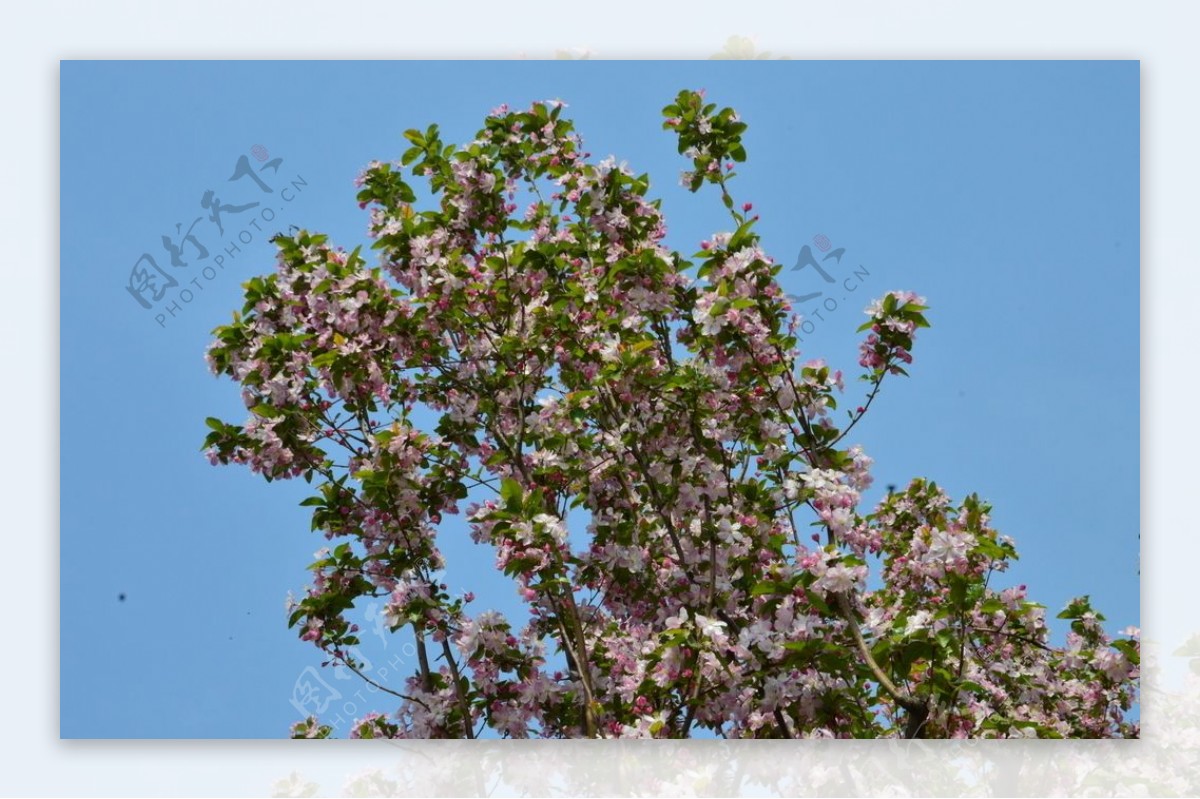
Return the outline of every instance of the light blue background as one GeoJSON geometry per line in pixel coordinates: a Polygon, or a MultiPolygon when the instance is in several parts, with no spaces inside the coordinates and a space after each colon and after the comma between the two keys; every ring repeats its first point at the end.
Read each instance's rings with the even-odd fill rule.
{"type": "MultiPolygon", "coordinates": [[[[671,245],[688,255],[714,231],[728,229],[728,217],[713,194],[689,195],[676,184],[683,163],[658,113],[680,88],[706,88],[712,101],[735,107],[750,126],[734,197],[755,203],[766,248],[787,265],[816,233],[847,249],[837,284],[859,266],[870,272],[853,295],[841,290],[803,348],[854,374],[861,307],[887,289],[913,289],[930,299],[932,328],[919,336],[911,379],[889,383],[854,436],[876,460],[877,489],[923,474],[959,497],[975,490],[995,505],[994,525],[1015,538],[1023,558],[1000,584],[1024,582],[1053,615],[1071,596],[1090,592],[1114,630],[1138,622],[1138,83],[1137,62],[928,62],[184,63],[65,62],[62,66],[61,419],[61,736],[66,737],[280,737],[299,715],[291,703],[294,684],[320,654],[285,628],[283,597],[303,591],[312,554],[325,540],[309,531],[304,482],[267,484],[244,469],[211,467],[199,454],[206,416],[245,417],[235,384],[210,377],[202,357],[211,330],[240,305],[240,281],[273,268],[268,235],[292,223],[326,232],[348,248],[365,241],[366,213],[356,208],[352,179],[368,160],[399,158],[403,129],[438,122],[447,141],[469,140],[491,107],[561,96],[595,157],[611,154],[653,177],[652,194],[663,197],[671,245]],[[123,289],[135,260],[147,250],[167,267],[159,237],[201,214],[199,197],[210,188],[231,204],[264,199],[250,183],[226,183],[237,159],[257,143],[284,159],[273,185],[303,178],[292,203],[271,199],[280,215],[206,282],[197,261],[177,273],[204,285],[162,328],[123,289]]],[[[477,608],[515,606],[508,586],[490,573],[491,554],[451,526],[443,536],[452,587],[477,587],[477,608]]],[[[360,684],[320,672],[343,695],[329,715],[392,709],[360,684]]],[[[366,630],[364,653],[379,667],[408,670],[402,635],[384,645],[366,630]]],[[[825,288],[813,274],[785,269],[780,280],[797,295],[825,288]]],[[[202,221],[212,261],[244,226],[227,214],[224,242],[202,221]]]]}

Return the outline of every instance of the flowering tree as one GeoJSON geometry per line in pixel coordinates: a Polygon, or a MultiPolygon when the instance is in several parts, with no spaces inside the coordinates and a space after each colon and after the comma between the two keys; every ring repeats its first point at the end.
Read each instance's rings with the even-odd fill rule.
{"type": "MultiPolygon", "coordinates": [[[[1011,541],[989,527],[989,506],[973,495],[956,504],[933,482],[918,478],[868,512],[859,508],[872,460],[846,440],[890,376],[905,374],[917,329],[926,326],[924,299],[896,290],[870,305],[860,360],[864,397],[853,412],[836,413],[844,376],[820,360],[799,364],[792,310],[775,278],[781,268],[760,248],[750,204],[737,204],[728,190],[734,165],[746,159],[739,116],[685,90],[663,113],[691,167],[682,178],[693,193],[710,184],[731,215],[732,232],[716,233],[690,261],[665,246],[660,202],[646,200],[650,180],[609,159],[593,164],[557,101],[492,111],[474,140],[460,147],[444,144],[436,126],[405,133],[411,145],[398,164],[372,163],[359,181],[381,267],[307,232],[277,237],[278,270],[245,283],[245,307],[217,335],[207,355],[212,369],[239,382],[250,417],[242,426],[211,419],[206,451],[213,463],[243,463],[269,480],[301,476],[314,484],[313,527],[338,544],[317,554],[313,584],[290,615],[302,638],[369,680],[349,651],[359,642],[347,614],[362,597],[385,597],[387,624],[413,634],[418,664],[397,697],[398,711],[358,719],[351,734],[358,737],[476,737],[487,728],[509,737],[687,737],[699,731],[727,737],[1127,737],[1139,731],[1124,715],[1136,701],[1139,649],[1136,629],[1113,641],[1084,597],[1061,613],[1072,626],[1064,648],[1051,645],[1043,607],[1027,599],[1024,586],[995,590],[990,581],[1017,556],[1011,541]],[[468,610],[474,595],[452,596],[437,576],[445,564],[436,536],[444,515],[457,513],[472,491],[488,495],[465,509],[473,541],[491,548],[528,609],[527,620],[468,610]],[[420,210],[404,169],[427,182],[430,198],[420,210]],[[413,415],[433,411],[436,427],[419,430],[413,415]],[[568,520],[587,516],[586,528],[568,532],[568,520]]],[[[332,730],[313,717],[293,728],[295,736],[324,737],[332,730]]]]}

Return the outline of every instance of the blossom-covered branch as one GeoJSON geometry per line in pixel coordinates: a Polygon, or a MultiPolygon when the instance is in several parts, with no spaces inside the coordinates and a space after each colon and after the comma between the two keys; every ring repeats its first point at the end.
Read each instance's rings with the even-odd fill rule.
{"type": "MultiPolygon", "coordinates": [[[[412,633],[419,661],[389,713],[360,718],[352,734],[361,737],[473,737],[479,728],[506,737],[687,737],[699,730],[726,737],[1126,737],[1139,731],[1125,716],[1136,700],[1139,651],[1136,631],[1111,639],[1085,598],[1064,610],[1073,627],[1064,647],[1051,644],[1042,607],[1027,599],[1024,586],[994,590],[989,580],[1017,556],[1012,542],[989,527],[989,507],[974,495],[955,505],[934,483],[919,478],[872,509],[861,507],[873,463],[860,444],[843,444],[891,377],[905,375],[928,304],[912,292],[891,291],[869,306],[859,361],[864,392],[843,424],[834,417],[846,388],[843,372],[818,359],[802,361],[795,334],[799,320],[776,279],[781,267],[761,246],[751,204],[733,199],[734,167],[747,159],[740,116],[685,90],[663,112],[689,165],[683,183],[694,192],[714,185],[733,222],[686,257],[666,246],[667,225],[647,177],[612,158],[592,159],[557,100],[493,110],[471,142],[444,143],[436,125],[404,134],[411,145],[396,163],[373,162],[357,180],[379,264],[309,231],[277,237],[277,271],[245,283],[245,306],[216,335],[207,357],[214,372],[239,382],[249,417],[239,425],[210,418],[206,450],[213,463],[243,463],[269,480],[302,477],[314,485],[312,526],[334,544],[318,553],[309,590],[292,608],[290,623],[335,662],[362,673],[349,652],[360,643],[349,613],[362,598],[384,597],[387,626],[412,633]],[[473,542],[490,548],[525,608],[524,619],[468,609],[476,595],[453,596],[436,576],[446,564],[439,541],[445,515],[464,514],[473,542]],[[438,419],[424,428],[416,422],[421,408],[438,419]],[[425,183],[424,203],[409,180],[425,183]]],[[[300,737],[328,736],[329,726],[309,718],[292,731],[300,737]]]]}

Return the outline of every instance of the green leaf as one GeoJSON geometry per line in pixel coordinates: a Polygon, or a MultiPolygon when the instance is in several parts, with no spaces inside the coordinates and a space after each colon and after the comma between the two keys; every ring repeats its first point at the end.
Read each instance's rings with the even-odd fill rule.
{"type": "Polygon", "coordinates": [[[1112,647],[1123,653],[1134,665],[1140,665],[1140,650],[1138,645],[1135,641],[1127,639],[1117,640],[1112,642],[1112,647]]]}
{"type": "Polygon", "coordinates": [[[1072,600],[1065,609],[1055,617],[1059,619],[1080,619],[1086,613],[1092,610],[1090,603],[1090,597],[1085,595],[1072,600]]]}
{"type": "Polygon", "coordinates": [[[687,630],[678,628],[663,631],[660,635],[663,644],[668,646],[681,644],[687,640],[688,636],[687,630]]]}
{"type": "Polygon", "coordinates": [[[318,368],[322,368],[326,366],[332,366],[337,359],[337,353],[331,352],[318,355],[317,358],[312,359],[312,365],[318,368]]]}
{"type": "Polygon", "coordinates": [[[779,592],[779,586],[777,583],[770,581],[765,581],[757,584],[751,589],[751,596],[759,596],[773,594],[779,592]]]}
{"type": "Polygon", "coordinates": [[[1000,600],[994,597],[993,597],[986,600],[981,604],[979,609],[981,613],[993,614],[998,611],[1003,611],[1005,607],[1004,603],[1000,600]]]}
{"type": "Polygon", "coordinates": [[[520,511],[522,502],[523,491],[519,483],[511,478],[506,477],[501,481],[500,497],[507,510],[515,513],[520,511]]]}
{"type": "Polygon", "coordinates": [[[787,642],[783,644],[783,648],[787,650],[801,652],[810,652],[822,645],[819,641],[807,640],[809,641],[799,641],[787,642]]]}
{"type": "Polygon", "coordinates": [[[948,576],[951,584],[950,587],[949,598],[952,605],[957,608],[962,606],[966,597],[967,585],[967,580],[960,575],[953,574],[948,576]]]}
{"type": "Polygon", "coordinates": [[[953,631],[947,628],[943,628],[936,633],[935,637],[940,648],[945,651],[950,651],[955,640],[953,631]]]}

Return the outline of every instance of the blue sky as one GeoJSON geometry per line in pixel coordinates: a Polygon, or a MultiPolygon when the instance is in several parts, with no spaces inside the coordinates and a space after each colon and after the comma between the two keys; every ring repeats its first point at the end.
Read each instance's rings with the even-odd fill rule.
{"type": "MultiPolygon", "coordinates": [[[[927,475],[957,497],[975,491],[994,504],[994,525],[1015,539],[1022,559],[1000,584],[1024,582],[1053,615],[1072,596],[1089,592],[1114,629],[1138,623],[1139,437],[1139,70],[1136,62],[63,62],[61,74],[61,737],[281,737],[297,716],[292,689],[320,654],[285,627],[284,597],[303,590],[312,553],[326,542],[309,531],[304,482],[267,484],[244,469],[210,467],[199,453],[206,415],[237,422],[245,416],[235,384],[211,377],[202,358],[211,330],[240,305],[240,281],[272,269],[271,233],[293,224],[325,232],[348,248],[367,241],[352,179],[369,160],[399,158],[405,129],[438,122],[447,141],[468,141],[493,106],[560,97],[595,157],[611,154],[652,175],[652,194],[663,198],[671,246],[687,254],[729,219],[715,196],[688,194],[677,185],[684,164],[658,114],[680,88],[705,88],[714,102],[735,107],[750,127],[744,141],[750,157],[732,186],[736,199],[754,203],[765,248],[787,265],[819,234],[846,252],[827,285],[811,268],[781,272],[784,288],[798,295],[825,292],[799,308],[814,323],[801,348],[853,373],[862,307],[885,290],[912,289],[929,298],[931,327],[918,338],[911,379],[889,382],[855,435],[876,462],[877,488],[927,475]],[[185,245],[175,269],[160,240],[207,214],[200,200],[211,189],[224,205],[260,205],[223,215],[224,236],[205,217],[192,229],[209,258],[185,245]],[[180,283],[145,310],[124,287],[143,252],[180,283]],[[270,194],[245,177],[229,182],[242,155],[256,172],[270,194]]],[[[514,607],[510,587],[490,573],[491,554],[451,527],[443,536],[452,586],[476,588],[479,607],[514,607]]],[[[363,654],[397,679],[412,665],[399,635],[384,643],[367,629],[363,654]]],[[[317,670],[353,713],[391,708],[357,682],[317,670]]]]}

